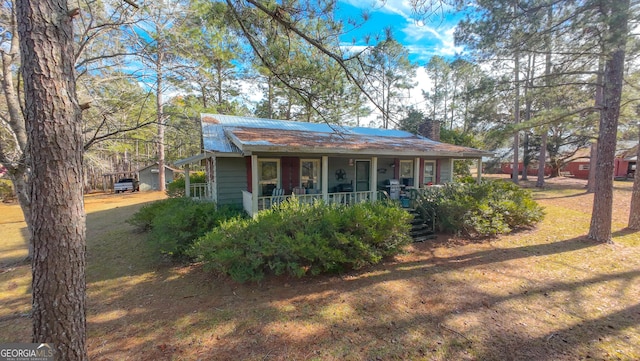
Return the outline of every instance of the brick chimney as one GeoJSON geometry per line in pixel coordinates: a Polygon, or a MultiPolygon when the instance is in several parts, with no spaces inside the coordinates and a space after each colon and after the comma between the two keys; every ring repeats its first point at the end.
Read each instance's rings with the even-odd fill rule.
{"type": "Polygon", "coordinates": [[[423,136],[435,141],[440,141],[440,126],[439,122],[430,118],[425,118],[423,123],[418,127],[418,133],[423,136]]]}

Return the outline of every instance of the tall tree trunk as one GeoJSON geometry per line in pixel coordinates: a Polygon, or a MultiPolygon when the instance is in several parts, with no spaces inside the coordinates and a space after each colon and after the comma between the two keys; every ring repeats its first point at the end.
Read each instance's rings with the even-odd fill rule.
{"type": "Polygon", "coordinates": [[[640,230],[640,167],[637,165],[640,165],[640,122],[638,125],[638,133],[639,143],[637,147],[636,158],[636,169],[634,175],[633,191],[632,192],[628,228],[635,230],[640,230]]]}
{"type": "MultiPolygon", "coordinates": [[[[532,100],[529,94],[530,89],[532,89],[534,84],[533,84],[535,72],[534,71],[536,61],[535,54],[529,54],[528,59],[527,79],[526,84],[524,91],[525,105],[525,122],[531,120],[531,116],[532,100]]],[[[532,159],[531,154],[529,147],[529,130],[524,133],[523,156],[523,165],[522,180],[528,180],[528,169],[532,159]]]]}
{"type": "MultiPolygon", "coordinates": [[[[540,188],[544,187],[545,181],[546,157],[549,125],[542,125],[542,136],[539,156],[538,159],[538,167],[536,187],[540,188]]],[[[552,50],[552,42],[551,33],[548,31],[544,38],[545,48],[545,85],[549,86],[551,83],[551,78],[552,60],[551,56],[552,50]]],[[[553,22],[553,7],[550,5],[547,11],[546,28],[551,29],[553,22]]],[[[551,107],[550,100],[545,98],[544,105],[545,110],[549,111],[551,107]]]]}
{"type": "Polygon", "coordinates": [[[605,66],[603,101],[603,107],[600,118],[598,146],[598,157],[596,165],[596,174],[601,175],[596,178],[593,208],[590,227],[588,237],[600,242],[611,242],[611,237],[613,198],[613,175],[618,123],[623,82],[624,69],[625,49],[628,32],[629,0],[622,0],[609,3],[610,11],[608,19],[608,33],[604,35],[605,47],[608,51],[605,66]]]}
{"type": "Polygon", "coordinates": [[[25,116],[32,170],[30,179],[31,213],[30,221],[33,225],[32,298],[33,342],[45,342],[54,344],[57,360],[87,360],[86,339],[85,218],[82,189],[82,161],[83,149],[81,115],[76,93],[74,67],[73,31],[72,20],[65,0],[43,0],[39,1],[17,0],[17,11],[25,94],[25,116]]]}
{"type": "Polygon", "coordinates": [[[542,135],[540,151],[538,160],[538,164],[539,168],[538,169],[537,176],[536,187],[540,188],[544,187],[545,178],[546,158],[546,152],[548,133],[546,126],[544,126],[542,135]]]}
{"type": "MultiPolygon", "coordinates": [[[[520,124],[520,94],[519,73],[520,69],[519,64],[519,51],[516,49],[514,63],[515,61],[514,69],[515,91],[514,118],[514,124],[520,124]]],[[[514,135],[513,146],[513,158],[512,181],[517,184],[518,183],[519,167],[519,133],[517,130],[514,135]]]]}
{"type": "Polygon", "coordinates": [[[268,94],[267,105],[268,103],[268,117],[269,119],[273,119],[273,107],[274,99],[273,101],[274,96],[273,91],[273,81],[272,76],[268,76],[267,78],[268,94]]]}
{"type": "Polygon", "coordinates": [[[28,236],[28,255],[27,259],[31,260],[33,255],[33,246],[31,242],[32,227],[30,221],[30,204],[28,184],[28,177],[29,161],[27,145],[27,135],[25,121],[21,108],[18,94],[13,81],[14,77],[13,71],[19,58],[19,38],[17,31],[16,13],[12,12],[10,20],[10,30],[13,35],[8,49],[0,49],[2,64],[2,89],[6,103],[9,127],[15,136],[15,149],[17,154],[17,158],[11,157],[7,154],[7,149],[0,143],[0,162],[7,168],[9,177],[13,185],[25,220],[27,224],[28,236]]]}
{"type": "Polygon", "coordinates": [[[158,37],[157,64],[156,62],[157,90],[156,104],[157,110],[157,127],[158,125],[157,134],[158,139],[157,141],[158,163],[158,190],[164,192],[165,190],[165,118],[163,110],[163,80],[163,70],[162,66],[164,59],[164,53],[161,29],[158,25],[156,29],[158,37]]]}

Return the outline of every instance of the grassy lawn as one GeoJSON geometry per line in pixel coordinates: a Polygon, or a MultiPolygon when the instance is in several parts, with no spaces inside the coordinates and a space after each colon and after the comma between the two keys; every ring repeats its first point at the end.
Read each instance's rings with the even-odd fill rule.
{"type": "MultiPolygon", "coordinates": [[[[238,284],[223,276],[204,272],[199,265],[185,266],[171,264],[154,254],[149,244],[124,221],[145,202],[163,197],[157,193],[90,196],[86,201],[88,216],[88,349],[92,360],[583,360],[640,360],[640,234],[625,230],[629,209],[631,182],[616,182],[614,205],[614,245],[598,244],[584,238],[589,226],[592,198],[579,182],[557,182],[542,190],[534,190],[536,199],[546,208],[547,218],[535,229],[497,238],[476,241],[441,235],[432,242],[413,244],[405,254],[373,268],[337,276],[324,276],[306,279],[272,278],[257,284],[238,284]]],[[[29,295],[30,266],[19,262],[26,253],[23,222],[17,205],[0,205],[0,342],[24,342],[30,340],[29,295]]]]}

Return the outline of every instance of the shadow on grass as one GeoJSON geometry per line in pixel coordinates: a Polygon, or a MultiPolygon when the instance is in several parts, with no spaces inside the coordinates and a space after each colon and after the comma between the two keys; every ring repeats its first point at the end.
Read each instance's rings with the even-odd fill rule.
{"type": "MultiPolygon", "coordinates": [[[[2,255],[0,255],[0,271],[7,268],[28,264],[30,262],[27,256],[27,251],[28,247],[29,237],[28,231],[26,227],[20,227],[20,236],[23,241],[21,242],[17,242],[12,246],[6,248],[2,247],[2,255]],[[24,253],[24,255],[16,256],[9,256],[7,255],[13,252],[20,253],[24,253]]],[[[23,223],[21,222],[10,222],[13,223],[23,223]]]]}
{"type": "MultiPolygon", "coordinates": [[[[530,360],[573,359],[585,360],[589,359],[604,360],[632,360],[637,358],[628,353],[639,345],[629,337],[620,337],[624,331],[637,327],[640,323],[640,303],[596,319],[586,320],[577,324],[554,331],[538,337],[526,338],[512,336],[509,340],[497,339],[497,343],[503,343],[502,347],[516,350],[515,359],[530,360]],[[609,351],[596,347],[610,337],[619,337],[625,347],[609,351]]],[[[502,360],[501,354],[494,349],[490,349],[478,356],[478,360],[502,360]]]]}
{"type": "MultiPolygon", "coordinates": [[[[486,318],[492,317],[487,305],[501,304],[516,299],[531,299],[557,293],[577,293],[583,287],[615,281],[631,283],[640,276],[639,270],[597,276],[574,282],[559,281],[532,288],[527,292],[498,296],[472,290],[469,298],[454,306],[444,302],[457,287],[464,287],[464,281],[444,279],[444,275],[500,262],[565,253],[601,245],[581,237],[558,242],[479,251],[452,257],[425,256],[424,260],[413,262],[392,262],[342,276],[322,276],[308,279],[270,278],[261,283],[238,284],[225,277],[204,272],[200,266],[170,267],[149,263],[138,271],[152,271],[149,276],[135,283],[125,282],[132,274],[119,270],[111,274],[114,280],[90,287],[96,296],[90,298],[89,328],[93,334],[88,347],[100,349],[91,357],[97,360],[118,359],[126,356],[135,359],[169,359],[173,357],[213,359],[320,359],[324,360],[347,359],[403,359],[420,358],[431,352],[438,359],[459,359],[472,349],[472,340],[447,328],[444,324],[455,314],[475,312],[486,318]],[[407,282],[406,295],[389,293],[385,288],[392,281],[407,282]],[[424,309],[419,314],[408,317],[402,307],[424,309]],[[417,340],[409,335],[422,335],[417,340]]],[[[505,335],[489,327],[489,338],[498,342],[475,347],[480,359],[510,359],[516,351],[516,359],[523,359],[549,349],[545,337],[502,340],[505,335]]],[[[577,336],[563,343],[564,349],[551,348],[553,355],[562,355],[563,350],[580,348],[589,341],[587,336],[577,336]]],[[[635,309],[631,308],[622,317],[627,317],[626,324],[637,324],[637,318],[630,317],[635,309]]],[[[106,281],[108,272],[90,274],[89,279],[106,281]]],[[[113,246],[132,241],[126,238],[113,241],[113,246]]],[[[149,248],[141,246],[139,252],[150,252],[149,248]]],[[[590,328],[598,328],[600,324],[594,320],[590,328]]],[[[427,249],[438,245],[423,245],[427,249]]]]}
{"type": "Polygon", "coordinates": [[[629,228],[625,228],[623,229],[622,229],[612,233],[612,236],[613,238],[618,237],[623,237],[631,234],[638,233],[640,236],[640,230],[634,230],[629,228]]]}
{"type": "Polygon", "coordinates": [[[576,194],[559,195],[542,197],[538,196],[535,197],[536,200],[540,200],[557,199],[561,199],[566,198],[566,199],[583,196],[590,194],[588,192],[584,191],[585,192],[574,193],[576,194]]]}

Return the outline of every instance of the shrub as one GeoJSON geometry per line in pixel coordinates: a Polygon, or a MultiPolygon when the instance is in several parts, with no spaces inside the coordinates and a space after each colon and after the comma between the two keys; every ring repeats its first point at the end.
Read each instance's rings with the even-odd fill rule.
{"type": "Polygon", "coordinates": [[[195,240],[220,224],[224,220],[240,216],[242,211],[231,207],[216,207],[215,203],[205,202],[184,198],[170,198],[147,205],[141,208],[128,222],[143,230],[150,231],[149,240],[157,246],[161,252],[178,259],[186,257],[185,251],[190,248],[195,240]]]}
{"type": "Polygon", "coordinates": [[[292,199],[272,209],[261,212],[256,219],[233,219],[225,222],[198,240],[189,254],[205,263],[209,268],[226,273],[239,282],[261,280],[266,273],[285,274],[301,277],[308,274],[333,273],[377,263],[384,257],[398,254],[410,240],[408,233],[410,214],[394,205],[381,202],[360,204],[349,206],[330,205],[320,202],[305,204],[292,199]]]}
{"type": "MultiPolygon", "coordinates": [[[[171,198],[180,198],[185,196],[185,176],[181,175],[167,185],[166,194],[171,198]]],[[[204,172],[194,172],[189,175],[191,185],[192,184],[197,183],[206,183],[206,176],[204,172]]]]}
{"type": "Polygon", "coordinates": [[[531,227],[544,218],[544,211],[533,199],[530,191],[521,188],[511,182],[501,181],[484,181],[477,183],[469,178],[460,183],[452,183],[430,190],[428,205],[435,210],[437,227],[442,231],[462,234],[466,236],[488,236],[506,233],[519,228],[531,227]]]}

